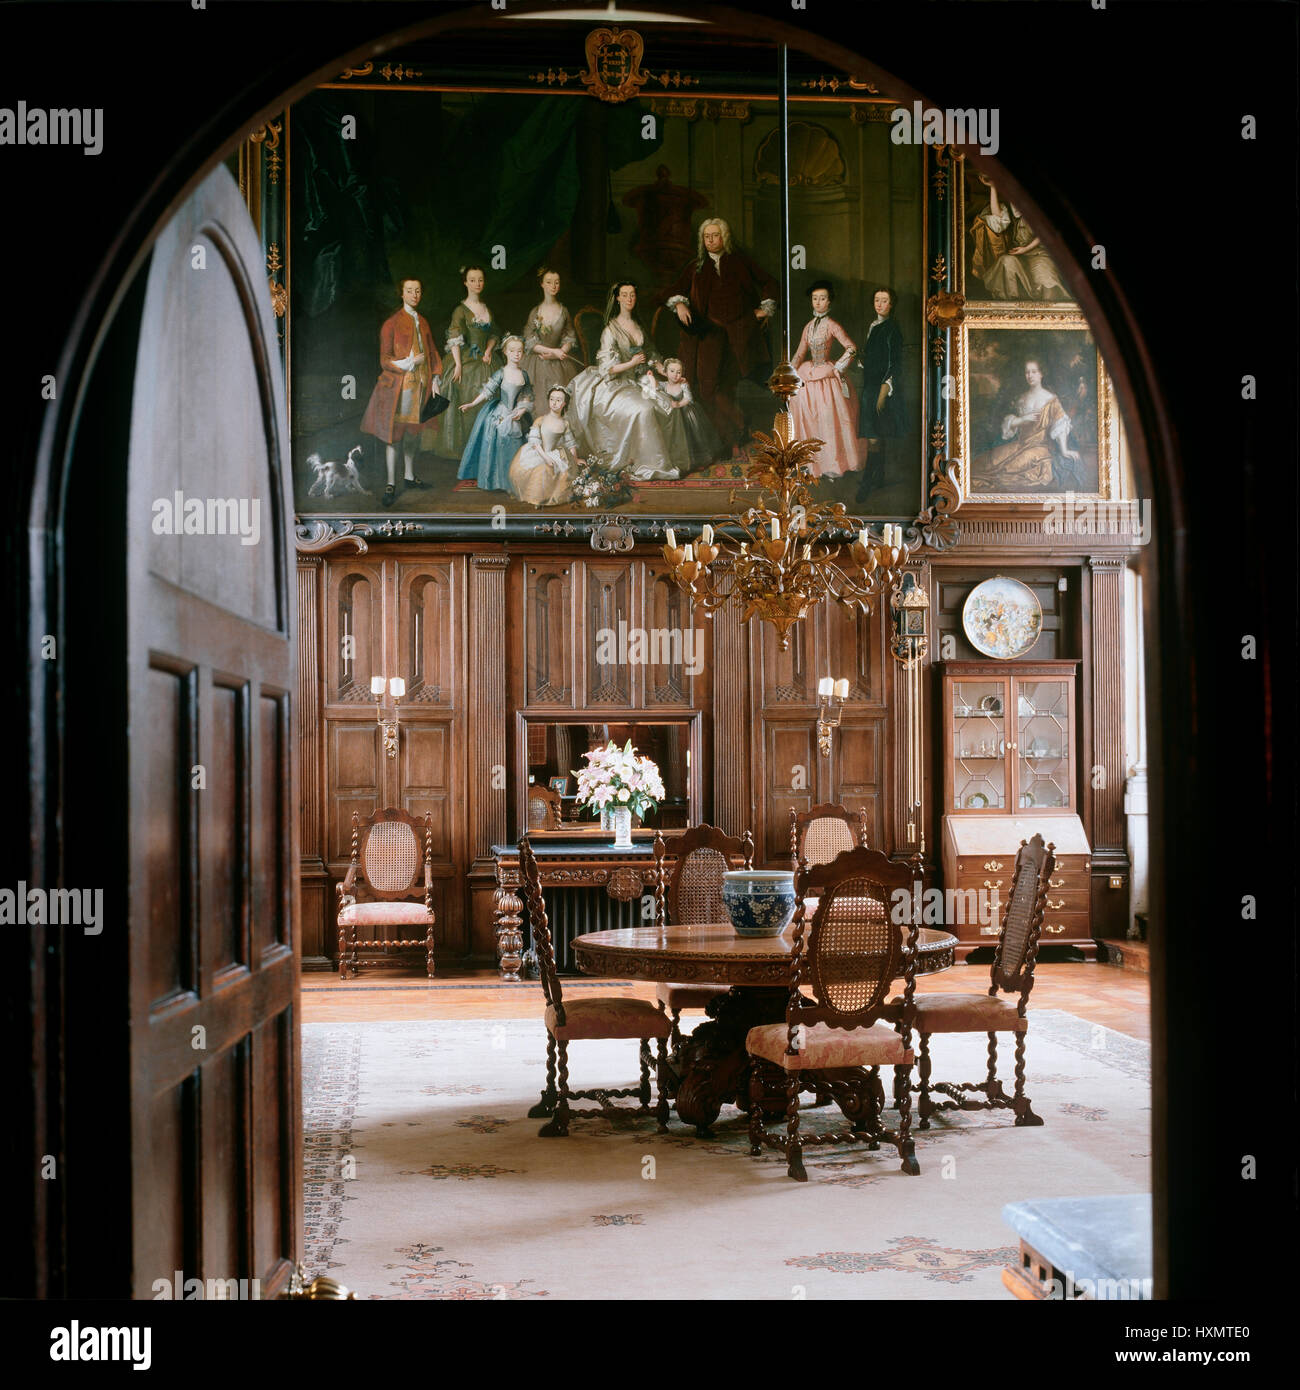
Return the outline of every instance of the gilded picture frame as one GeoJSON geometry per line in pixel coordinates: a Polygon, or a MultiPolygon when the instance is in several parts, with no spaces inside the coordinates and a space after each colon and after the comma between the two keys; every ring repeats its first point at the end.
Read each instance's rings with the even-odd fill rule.
{"type": "Polygon", "coordinates": [[[986,310],[969,317],[953,332],[952,388],[956,406],[957,477],[961,507],[978,504],[1047,504],[1068,494],[1082,501],[1118,499],[1120,495],[1120,425],[1114,391],[1084,315],[1074,308],[1036,306],[1032,309],[986,310]],[[1038,367],[1037,380],[1031,379],[1031,362],[1038,367]]]}

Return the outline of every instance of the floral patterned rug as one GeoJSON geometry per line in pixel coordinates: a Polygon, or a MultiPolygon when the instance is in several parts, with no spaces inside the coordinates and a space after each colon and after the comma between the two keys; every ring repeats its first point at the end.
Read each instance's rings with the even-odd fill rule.
{"type": "MultiPolygon", "coordinates": [[[[1060,1011],[1031,1012],[1027,1088],[1044,1126],[1016,1130],[1007,1111],[936,1116],[928,1133],[916,1133],[920,1177],[905,1176],[891,1147],[829,1146],[804,1150],[809,1182],[790,1182],[779,1153],[749,1157],[746,1118],[728,1106],[707,1141],[673,1118],[662,1136],[651,1119],[577,1120],[568,1139],[539,1139],[540,1120],[525,1118],[544,1081],[545,1035],[541,1022],[474,1021],[304,1025],[303,1035],[305,1132],[306,1266],[310,1276],[327,1272],[366,1299],[858,1299],[1002,1298],[1001,1268],[1016,1256],[1015,1239],[1000,1217],[1003,1204],[1022,1199],[1149,1191],[1149,1050],[1146,1044],[1060,1011]]],[[[577,1087],[633,1084],[637,1068],[635,1041],[576,1043],[570,1049],[570,1082],[577,1087]]],[[[932,1046],[935,1079],[976,1080],[984,1074],[983,1036],[938,1038],[932,1046]]],[[[834,1107],[803,1111],[806,1130],[834,1128],[834,1107]]],[[[1010,1076],[1010,1039],[1002,1049],[1010,1076]]]]}

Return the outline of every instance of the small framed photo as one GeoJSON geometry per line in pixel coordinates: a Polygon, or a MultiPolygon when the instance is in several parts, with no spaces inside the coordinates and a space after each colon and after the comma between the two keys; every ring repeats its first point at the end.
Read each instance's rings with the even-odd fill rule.
{"type": "Polygon", "coordinates": [[[549,779],[549,786],[551,790],[562,796],[567,795],[569,779],[567,776],[556,776],[549,779]]]}

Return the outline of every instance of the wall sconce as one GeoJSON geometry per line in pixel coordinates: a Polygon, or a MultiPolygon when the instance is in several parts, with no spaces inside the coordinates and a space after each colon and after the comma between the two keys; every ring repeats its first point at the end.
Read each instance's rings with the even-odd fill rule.
{"type": "Polygon", "coordinates": [[[817,732],[819,755],[829,758],[831,750],[831,731],[840,725],[843,705],[849,694],[849,683],[847,679],[836,680],[829,676],[821,678],[818,687],[818,711],[817,732]]]}
{"type": "Polygon", "coordinates": [[[377,721],[383,733],[384,751],[387,757],[393,759],[397,758],[399,713],[397,703],[405,694],[405,682],[403,678],[395,677],[387,680],[382,676],[371,676],[371,691],[377,701],[377,721]],[[385,719],[383,705],[386,688],[393,700],[392,719],[385,719]]]}

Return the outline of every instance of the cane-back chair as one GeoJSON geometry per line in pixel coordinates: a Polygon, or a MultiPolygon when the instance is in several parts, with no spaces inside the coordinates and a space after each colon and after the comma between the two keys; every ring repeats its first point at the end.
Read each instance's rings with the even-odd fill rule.
{"type": "Polygon", "coordinates": [[[344,980],[358,973],[358,927],[367,928],[367,938],[361,947],[386,955],[395,950],[425,948],[427,977],[434,978],[434,926],[436,920],[432,900],[432,821],[427,814],[421,823],[400,809],[388,808],[376,812],[363,822],[357,812],[352,815],[351,862],[345,879],[336,886],[339,900],[338,925],[339,973],[344,980]],[[363,884],[371,901],[358,901],[355,889],[363,884]],[[404,932],[423,927],[423,936],[404,937],[404,932]],[[419,890],[422,881],[423,901],[406,901],[419,890]]]}
{"type": "Polygon", "coordinates": [[[913,891],[920,872],[919,859],[897,864],[878,851],[857,847],[798,876],[786,1021],[751,1028],[745,1041],[750,1060],[749,1132],[752,1155],[759,1156],[765,1144],[786,1154],[790,1178],[806,1182],[802,1147],[865,1140],[874,1151],[882,1140],[896,1146],[905,1174],[920,1174],[910,1130],[910,1072],[914,1059],[909,1032],[914,1009],[916,907],[921,895],[913,891]],[[798,1099],[801,1088],[827,1092],[850,1123],[848,1131],[801,1137],[798,1099]],[[893,1066],[898,1120],[896,1131],[883,1130],[877,1072],[880,1066],[893,1066]],[[766,1133],[763,1103],[764,1091],[777,1093],[784,1084],[786,1133],[766,1133]],[[904,982],[903,1004],[896,1027],[880,1019],[892,981],[900,975],[904,982]],[[819,897],[810,925],[806,919],[805,896],[819,897]],[[906,907],[894,907],[900,895],[906,897],[906,907]]]}
{"type": "MultiPolygon", "coordinates": [[[[1025,1044],[1028,1025],[1026,1010],[1033,983],[1034,967],[1045,910],[1049,881],[1055,865],[1054,846],[1037,834],[1030,841],[1022,841],[1016,858],[1012,887],[997,944],[987,995],[924,994],[915,1001],[915,1025],[920,1038],[918,1053],[918,1129],[928,1130],[930,1115],[946,1110],[1013,1109],[1016,1126],[1042,1126],[1025,1093],[1025,1044]],[[931,1082],[929,1041],[932,1034],[986,1032],[988,1041],[987,1075],[983,1081],[967,1083],[931,1082]],[[1015,1033],[1014,1094],[1008,1098],[997,1075],[997,1032],[1015,1033]],[[932,1097],[935,1090],[952,1098],[938,1103],[932,1097]],[[984,1100],[974,1100],[972,1093],[982,1093],[984,1100]],[[1018,999],[1003,998],[1000,991],[1018,999]]],[[[901,1017],[902,1000],[887,1006],[886,1016],[901,1017]]]]}
{"type": "MultiPolygon", "coordinates": [[[[666,845],[662,834],[657,834],[654,842],[656,925],[692,923],[718,923],[730,920],[722,897],[723,875],[739,858],[746,869],[752,867],[754,848],[752,834],[747,830],[742,837],[731,836],[711,825],[702,824],[689,828],[672,841],[675,860],[671,869],[665,871],[666,845]]],[[[661,983],[656,989],[659,1008],[670,1012],[673,1050],[680,1046],[679,1018],[684,1009],[706,1008],[710,1001],[729,992],[730,985],[702,983],[689,984],[661,983]]]]}
{"type": "Polygon", "coordinates": [[[797,873],[802,866],[813,867],[827,863],[846,850],[868,847],[866,809],[852,811],[840,804],[824,803],[802,812],[790,811],[790,846],[792,867],[797,873]]]}
{"type": "Polygon", "coordinates": [[[529,1118],[550,1117],[538,1134],[543,1137],[562,1137],[568,1134],[570,1120],[590,1116],[655,1115],[660,1132],[666,1132],[669,1106],[662,1087],[669,1025],[664,1014],[647,1000],[612,997],[583,998],[567,1002],[563,999],[536,858],[526,836],[520,842],[520,859],[526,904],[546,1007],[544,1017],[548,1035],[546,1082],[538,1104],[528,1111],[529,1118]],[[640,1077],[638,1086],[617,1090],[599,1089],[576,1091],[569,1089],[567,1051],[570,1041],[631,1038],[639,1039],[640,1077]],[[657,1039],[656,1104],[651,1108],[649,1039],[657,1039]],[[598,1107],[575,1110],[569,1105],[571,1100],[598,1100],[598,1107]],[[636,1107],[612,1105],[613,1100],[635,1096],[640,1101],[636,1107]]]}
{"type": "Polygon", "coordinates": [[[561,828],[562,804],[561,797],[551,788],[538,785],[529,785],[527,792],[527,820],[528,830],[556,830],[561,828]]]}

